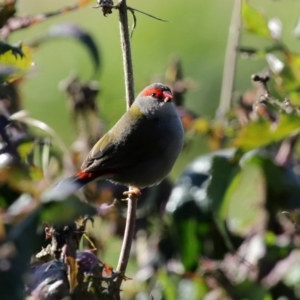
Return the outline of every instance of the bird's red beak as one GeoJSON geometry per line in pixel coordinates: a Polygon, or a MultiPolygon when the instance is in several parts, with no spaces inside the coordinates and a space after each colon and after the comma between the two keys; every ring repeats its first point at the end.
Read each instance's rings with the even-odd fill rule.
{"type": "Polygon", "coordinates": [[[170,102],[173,98],[173,96],[171,92],[167,91],[163,91],[163,94],[164,100],[162,101],[166,102],[170,102]]]}

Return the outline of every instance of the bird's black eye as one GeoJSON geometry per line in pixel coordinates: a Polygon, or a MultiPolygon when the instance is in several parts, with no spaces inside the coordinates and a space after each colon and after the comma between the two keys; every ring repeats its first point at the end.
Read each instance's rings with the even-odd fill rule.
{"type": "Polygon", "coordinates": [[[152,93],[151,95],[152,97],[156,97],[156,93],[152,93]]]}

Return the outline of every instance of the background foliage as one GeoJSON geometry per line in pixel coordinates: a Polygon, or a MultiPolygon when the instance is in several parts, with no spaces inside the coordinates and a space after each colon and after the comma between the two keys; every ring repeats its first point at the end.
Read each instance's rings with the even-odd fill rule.
{"type": "MultiPolygon", "coordinates": [[[[184,106],[192,118],[186,129],[186,146],[171,175],[175,184],[167,180],[157,187],[144,191],[138,210],[137,232],[133,246],[132,261],[125,275],[133,278],[124,282],[122,299],[262,299],[299,299],[299,245],[298,226],[299,192],[298,130],[300,124],[298,108],[300,80],[298,44],[299,32],[299,4],[295,1],[242,1],[242,30],[239,44],[232,110],[226,115],[227,123],[214,118],[220,97],[223,65],[233,1],[158,1],[131,1],[129,5],[169,21],[164,23],[138,14],[137,27],[131,40],[137,92],[151,81],[163,80],[167,68],[175,56],[181,60],[185,82],[190,88],[185,96],[184,106]],[[232,146],[236,147],[200,156],[204,152],[232,146]]],[[[92,3],[73,12],[63,14],[11,34],[8,40],[11,44],[21,40],[26,44],[34,45],[29,56],[26,46],[22,46],[26,65],[33,59],[35,66],[19,84],[23,108],[34,118],[47,122],[46,134],[37,129],[45,126],[18,115],[0,120],[3,128],[15,121],[24,122],[30,129],[17,127],[9,133],[15,138],[15,132],[27,134],[16,147],[16,153],[7,150],[9,154],[20,158],[20,164],[1,166],[1,201],[3,212],[0,224],[1,249],[0,254],[1,283],[0,290],[9,299],[22,299],[23,283],[20,274],[25,272],[31,254],[40,251],[45,233],[52,239],[52,245],[66,229],[52,225],[69,222],[82,213],[94,215],[96,210],[104,216],[96,217],[93,229],[85,220],[68,226],[67,232],[87,232],[86,239],[80,242],[80,250],[96,247],[101,263],[90,252],[66,253],[69,279],[64,280],[64,265],[58,260],[47,265],[34,262],[30,272],[36,279],[27,284],[27,293],[36,299],[59,299],[70,289],[77,286],[78,276],[86,276],[87,285],[83,289],[91,299],[108,299],[113,293],[113,281],[118,274],[113,270],[117,262],[124,226],[124,205],[119,202],[107,207],[114,197],[121,199],[122,188],[103,183],[87,188],[85,195],[96,207],[82,203],[77,197],[66,198],[45,192],[46,187],[73,170],[63,159],[66,153],[59,138],[71,149],[73,164],[80,165],[81,156],[92,141],[83,141],[88,144],[78,148],[74,142],[82,127],[72,121],[72,114],[77,109],[67,109],[66,90],[66,78],[75,73],[84,82],[95,80],[100,82],[99,112],[95,106],[88,107],[89,120],[101,131],[110,128],[125,110],[120,47],[116,12],[104,19],[100,9],[91,9],[92,3]],[[91,35],[100,50],[100,68],[95,71],[95,63],[87,49],[75,39],[65,37],[52,39],[38,45],[37,38],[41,40],[53,25],[57,26],[60,22],[76,24],[91,35]],[[99,269],[82,272],[85,260],[91,260],[99,269]],[[60,280],[65,283],[50,296],[47,289],[60,280]],[[4,256],[15,251],[7,246],[16,245],[18,255],[4,256]],[[42,274],[46,268],[51,273],[44,283],[42,274]],[[7,209],[18,198],[17,206],[7,209]],[[45,225],[36,230],[41,220],[45,225]],[[73,262],[77,259],[79,270],[73,262]],[[7,268],[7,259],[12,267],[7,268]],[[49,135],[54,146],[50,146],[49,135]]],[[[19,0],[17,4],[17,14],[35,15],[73,5],[74,1],[19,0]]],[[[81,235],[74,234],[68,243],[79,243],[81,235]]],[[[2,142],[7,142],[2,129],[2,142]]],[[[13,59],[21,53],[7,57],[13,59]]]]}

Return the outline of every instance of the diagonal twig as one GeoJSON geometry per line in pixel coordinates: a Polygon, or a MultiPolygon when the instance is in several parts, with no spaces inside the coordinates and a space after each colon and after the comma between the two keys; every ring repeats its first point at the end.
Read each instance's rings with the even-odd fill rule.
{"type": "Polygon", "coordinates": [[[145,15],[149,17],[153,18],[159,21],[165,22],[169,22],[169,21],[156,17],[150,14],[143,11],[139,10],[138,9],[127,6],[127,9],[131,11],[135,11],[145,15]]]}
{"type": "MultiPolygon", "coordinates": [[[[131,12],[131,13],[133,17],[133,23],[131,32],[130,36],[132,37],[135,27],[136,29],[137,19],[135,15],[135,12],[138,12],[159,21],[165,22],[169,22],[169,21],[162,19],[150,14],[140,10],[126,5],[126,9],[131,12]]],[[[116,9],[119,10],[120,8],[120,6],[123,1],[122,0],[116,5],[115,5],[105,2],[99,2],[97,6],[93,7],[96,8],[102,8],[104,16],[107,16],[107,14],[110,14],[112,9],[116,9]]]]}

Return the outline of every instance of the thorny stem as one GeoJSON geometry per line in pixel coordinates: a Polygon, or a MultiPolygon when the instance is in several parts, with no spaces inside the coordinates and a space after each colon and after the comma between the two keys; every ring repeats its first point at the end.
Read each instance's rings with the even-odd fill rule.
{"type": "Polygon", "coordinates": [[[241,4],[241,0],[235,0],[232,15],[227,44],[223,74],[222,86],[219,107],[217,113],[217,117],[223,122],[226,113],[229,109],[231,105],[232,92],[233,88],[236,68],[237,54],[237,48],[239,43],[240,33],[240,26],[241,22],[240,18],[241,4]]]}
{"type": "MultiPolygon", "coordinates": [[[[124,75],[125,83],[126,99],[127,111],[134,100],[134,85],[133,72],[131,52],[130,43],[130,37],[128,25],[127,10],[126,0],[121,0],[119,4],[119,20],[120,28],[121,44],[123,59],[124,75]]],[[[122,275],[125,273],[129,257],[134,233],[134,229],[136,217],[137,198],[133,195],[129,195],[127,201],[128,202],[126,223],[122,246],[118,263],[117,271],[121,273],[116,282],[116,290],[118,291],[121,285],[123,279],[122,275]]],[[[119,292],[117,292],[117,297],[119,297],[119,292]]]]}
{"type": "Polygon", "coordinates": [[[121,250],[117,268],[117,271],[121,273],[116,282],[116,288],[120,288],[123,278],[123,274],[125,273],[127,265],[129,258],[134,232],[135,223],[136,219],[136,215],[137,203],[138,197],[134,195],[129,195],[127,201],[128,202],[127,211],[126,225],[124,234],[122,247],[121,250]]]}

